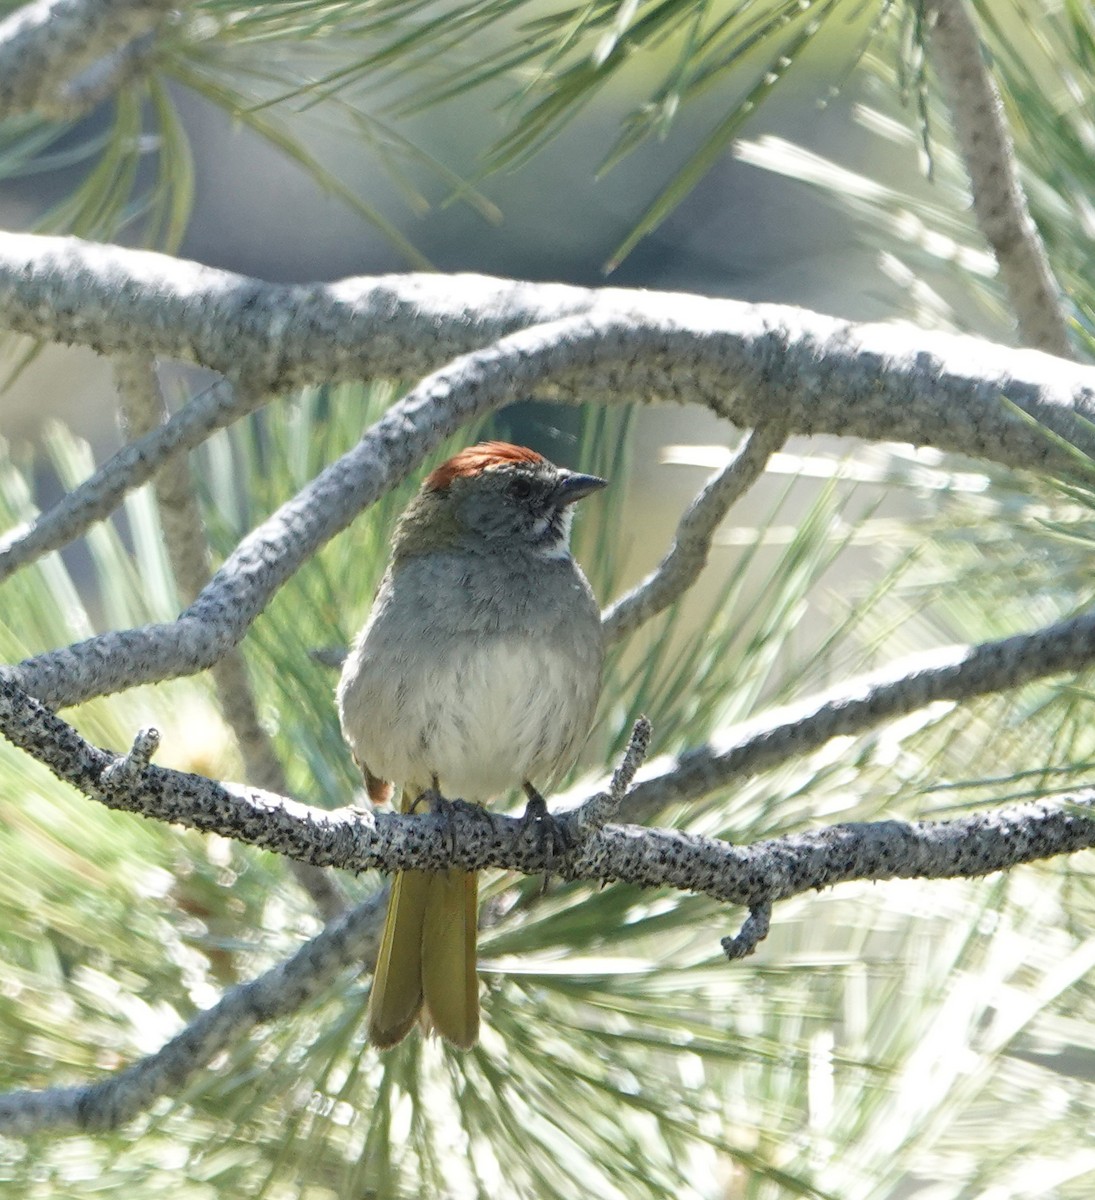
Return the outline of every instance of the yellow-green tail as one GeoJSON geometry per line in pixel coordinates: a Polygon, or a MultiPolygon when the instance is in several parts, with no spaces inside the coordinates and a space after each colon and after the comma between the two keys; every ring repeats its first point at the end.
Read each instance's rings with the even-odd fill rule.
{"type": "Polygon", "coordinates": [[[421,1012],[424,1026],[435,1028],[439,1034],[460,1048],[468,1048],[477,1041],[479,1024],[478,985],[476,970],[477,873],[455,869],[439,872],[411,870],[395,873],[369,1002],[368,1025],[370,1041],[379,1048],[392,1047],[406,1036],[421,1012]]]}

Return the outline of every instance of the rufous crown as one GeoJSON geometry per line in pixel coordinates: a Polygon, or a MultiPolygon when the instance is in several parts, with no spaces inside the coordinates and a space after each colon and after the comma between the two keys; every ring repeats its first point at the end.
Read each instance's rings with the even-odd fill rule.
{"type": "Polygon", "coordinates": [[[440,465],[426,478],[424,486],[431,490],[444,490],[457,478],[473,477],[491,468],[521,464],[539,464],[546,461],[540,454],[530,449],[499,441],[487,441],[464,449],[440,465]]]}

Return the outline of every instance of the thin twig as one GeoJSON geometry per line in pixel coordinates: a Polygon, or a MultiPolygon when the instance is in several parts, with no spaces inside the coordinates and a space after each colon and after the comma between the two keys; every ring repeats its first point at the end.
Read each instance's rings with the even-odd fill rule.
{"type": "MultiPolygon", "coordinates": [[[[17,527],[0,536],[0,582],[44,554],[67,545],[113,511],[127,493],[144,484],[188,450],[198,446],[212,434],[266,402],[254,393],[236,391],[228,381],[220,381],[198,395],[171,419],[119,450],[99,469],[28,526],[17,527]]],[[[133,357],[149,357],[142,351],[132,351],[133,357]]]]}
{"type": "Polygon", "coordinates": [[[1001,98],[990,69],[968,0],[926,0],[924,10],[931,60],[947,94],[956,140],[971,181],[973,209],[981,230],[992,249],[1025,345],[1065,357],[1073,356],[1068,335],[1068,317],[1040,235],[1031,215],[1020,179],[1018,165],[1001,98]]]}
{"type": "Polygon", "coordinates": [[[761,941],[766,937],[770,928],[773,906],[770,901],[765,901],[750,907],[748,916],[737,935],[721,939],[721,946],[728,959],[734,961],[752,955],[761,941]]]}
{"type": "Polygon", "coordinates": [[[641,715],[634,723],[624,755],[612,776],[607,790],[597,793],[568,815],[573,822],[581,839],[600,829],[608,823],[615,820],[636,773],[645,761],[653,731],[651,723],[647,717],[641,715]]]}
{"type": "Polygon", "coordinates": [[[256,1027],[293,1014],[321,992],[344,970],[375,960],[386,895],[371,898],[325,928],[286,961],[248,983],[234,987],[157,1051],[98,1083],[36,1091],[17,1091],[0,1095],[0,1131],[8,1136],[26,1136],[44,1130],[102,1131],[117,1128],[150,1107],[160,1097],[176,1094],[217,1055],[236,1045],[256,1027]]]}
{"type": "MultiPolygon", "coordinates": [[[[182,453],[164,459],[152,482],[168,556],[179,590],[189,604],[208,583],[211,576],[209,546],[186,455],[182,453]]],[[[290,789],[275,746],[262,726],[242,653],[233,649],[210,668],[222,713],[233,733],[242,758],[247,779],[259,788],[286,796],[290,789]]],[[[133,438],[145,437],[168,421],[167,407],[157,377],[155,360],[146,354],[134,352],[117,356],[114,365],[124,429],[133,438]]],[[[348,905],[345,894],[331,874],[308,864],[293,862],[290,869],[326,921],[336,918],[348,905]]]]}
{"type": "MultiPolygon", "coordinates": [[[[774,901],[850,880],[977,877],[1012,866],[1095,846],[1095,791],[1081,791],[1051,804],[1035,803],[946,822],[845,824],[742,847],[677,831],[611,825],[592,833],[564,864],[567,877],[684,889],[750,908],[740,935],[722,943],[731,957],[752,950],[765,933],[774,901]]],[[[92,746],[43,706],[0,678],[0,727],[13,741],[90,796],[109,805],[236,838],[282,852],[352,867],[502,866],[531,873],[543,870],[542,851],[529,846],[519,821],[484,811],[475,817],[458,811],[449,823],[433,816],[316,811],[283,799],[145,765],[152,739],[140,733],[129,756],[110,755],[92,746]]],[[[293,1014],[350,966],[358,968],[374,956],[381,901],[375,898],[326,929],[283,964],[251,983],[235,988],[156,1053],[98,1084],[0,1096],[0,1132],[24,1136],[43,1129],[101,1130],[118,1126],[182,1084],[260,1023],[293,1014]]]]}
{"type": "Polygon", "coordinates": [[[118,758],[103,771],[100,780],[100,785],[104,791],[108,792],[133,786],[143,775],[160,744],[160,732],[151,726],[137,732],[128,754],[118,758]]]}
{"type": "Polygon", "coordinates": [[[0,118],[33,111],[53,119],[70,119],[81,114],[125,80],[148,51],[144,39],[164,21],[174,6],[171,0],[33,0],[18,7],[0,23],[0,118]]]}
{"type": "Polygon", "coordinates": [[[751,432],[732,461],[709,480],[691,503],[679,522],[673,544],[657,568],[630,592],[611,604],[604,612],[602,618],[606,641],[610,644],[620,640],[680,598],[693,584],[707,563],[714,535],[733,504],[761,476],[770,457],[787,439],[778,422],[773,421],[751,432]]]}
{"type": "Polygon", "coordinates": [[[681,314],[636,326],[633,318],[582,316],[522,330],[427,377],[373,426],[358,445],[326,469],[243,540],[193,605],[173,623],[111,633],[28,660],[13,670],[22,687],[59,706],[204,669],[237,644],[280,586],[327,541],[410,472],[444,438],[475,417],[549,385],[558,400],[612,399],[665,394],[684,400],[699,379],[706,379],[721,415],[744,425],[764,423],[764,405],[778,403],[779,418],[790,431],[853,434],[872,439],[911,440],[1013,463],[1075,471],[1076,456],[1060,439],[1095,448],[1095,433],[1083,414],[1089,408],[1088,384],[1095,390],[1095,369],[997,348],[989,376],[972,374],[985,363],[941,364],[899,330],[888,331],[873,355],[848,341],[846,325],[839,339],[822,345],[810,339],[789,344],[786,330],[745,340],[688,324],[681,314]],[[832,373],[846,369],[851,359],[860,378],[852,394],[829,386],[832,373]],[[605,395],[590,392],[590,381],[607,372],[613,381],[605,395]],[[1062,367],[1077,391],[1071,394],[1062,387],[1062,367]],[[1032,425],[1030,418],[1044,422],[1057,438],[1032,425]],[[768,379],[766,395],[757,378],[760,372],[768,379]],[[880,353],[889,339],[891,354],[880,353]]]}

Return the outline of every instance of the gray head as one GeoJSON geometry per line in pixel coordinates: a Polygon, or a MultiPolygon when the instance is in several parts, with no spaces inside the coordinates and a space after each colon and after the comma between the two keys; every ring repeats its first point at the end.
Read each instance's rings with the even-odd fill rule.
{"type": "Polygon", "coordinates": [[[427,477],[417,500],[406,515],[410,545],[402,548],[412,552],[456,540],[527,549],[545,557],[562,557],[567,554],[573,502],[607,485],[605,480],[559,468],[534,451],[501,442],[486,442],[467,448],[438,467],[427,477]]]}

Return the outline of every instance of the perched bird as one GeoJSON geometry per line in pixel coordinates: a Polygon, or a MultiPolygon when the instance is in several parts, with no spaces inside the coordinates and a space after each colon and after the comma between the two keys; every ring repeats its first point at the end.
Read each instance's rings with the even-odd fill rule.
{"type": "MultiPolygon", "coordinates": [[[[533,450],[500,442],[487,442],[465,449],[431,472],[396,526],[390,562],[369,616],[345,664],[337,695],[342,728],[375,802],[387,801],[400,784],[402,811],[409,811],[424,794],[482,803],[523,785],[532,805],[543,788],[572,764],[590,729],[600,688],[603,643],[598,603],[568,547],[573,503],[606,485],[603,479],[558,468],[533,450]]],[[[457,1047],[470,1047],[478,1038],[479,1012],[476,966],[477,884],[475,872],[452,869],[439,872],[408,870],[395,875],[369,1003],[369,1039],[380,1048],[398,1044],[419,1017],[457,1047]]]]}

